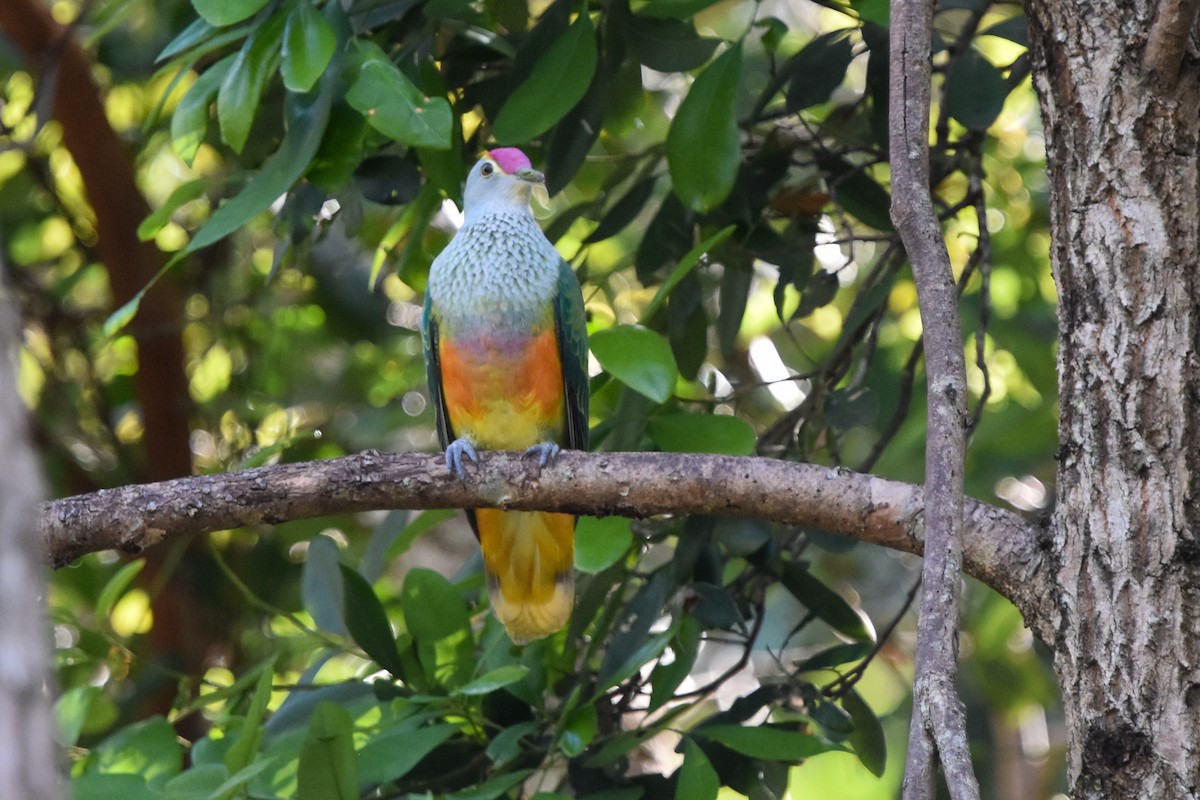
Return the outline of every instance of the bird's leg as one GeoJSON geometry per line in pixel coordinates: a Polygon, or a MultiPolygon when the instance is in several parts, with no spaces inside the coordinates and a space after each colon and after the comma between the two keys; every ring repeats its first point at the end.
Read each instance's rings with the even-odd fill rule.
{"type": "Polygon", "coordinates": [[[532,446],[526,450],[526,455],[537,455],[539,469],[544,468],[552,459],[558,455],[561,449],[559,445],[553,442],[548,441],[532,446]]]}
{"type": "Polygon", "coordinates": [[[452,442],[445,450],[445,456],[448,470],[461,480],[465,480],[466,476],[463,461],[464,457],[474,463],[478,463],[478,456],[471,442],[466,437],[461,437],[452,442]]]}

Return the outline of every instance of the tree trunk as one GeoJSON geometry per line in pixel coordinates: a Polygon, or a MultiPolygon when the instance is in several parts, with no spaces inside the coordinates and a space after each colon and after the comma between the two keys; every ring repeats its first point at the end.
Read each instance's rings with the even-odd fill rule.
{"type": "Polygon", "coordinates": [[[1170,7],[1191,25],[1190,3],[1169,1],[1081,6],[1070,0],[1030,0],[1031,46],[1045,125],[1054,247],[1052,257],[1058,287],[1060,410],[1059,470],[1051,552],[1059,580],[1054,651],[1070,736],[1069,780],[1072,798],[1195,798],[1200,790],[1200,651],[1200,491],[1200,364],[1196,356],[1200,297],[1197,274],[1200,209],[1197,145],[1200,126],[1200,72],[1194,59],[1183,59],[1177,84],[1170,68],[1144,67],[1171,61],[1171,55],[1146,46],[1156,9],[1170,7]]]}

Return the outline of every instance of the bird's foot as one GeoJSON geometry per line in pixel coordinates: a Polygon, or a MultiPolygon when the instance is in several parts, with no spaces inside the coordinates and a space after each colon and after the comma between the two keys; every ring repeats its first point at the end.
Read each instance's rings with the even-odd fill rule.
{"type": "Polygon", "coordinates": [[[465,480],[464,458],[478,464],[478,456],[471,442],[465,438],[459,438],[450,444],[445,451],[446,462],[449,471],[461,480],[465,480]]]}
{"type": "Polygon", "coordinates": [[[538,455],[538,469],[543,468],[554,458],[558,455],[561,450],[560,446],[555,443],[547,441],[533,446],[527,449],[525,455],[538,455]]]}

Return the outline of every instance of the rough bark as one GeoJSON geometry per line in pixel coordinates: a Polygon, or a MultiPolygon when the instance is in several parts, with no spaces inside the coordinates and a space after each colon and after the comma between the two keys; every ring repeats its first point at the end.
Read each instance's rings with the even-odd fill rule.
{"type": "MultiPolygon", "coordinates": [[[[584,453],[565,450],[539,475],[532,460],[519,454],[487,452],[462,483],[448,474],[442,456],[365,453],[336,459],[274,466],[111,489],[50,502],[42,507],[39,529],[53,563],[59,567],[86,553],[109,549],[136,553],[169,537],[339,513],[391,508],[419,509],[491,506],[638,517],[694,513],[755,517],[792,525],[808,525],[910,553],[923,553],[924,506],[921,487],[845,470],[769,459],[661,453],[584,453]]],[[[1047,593],[1038,531],[1014,514],[974,500],[967,500],[964,570],[1011,598],[1035,627],[1044,615],[1040,607],[1047,593]]]]}
{"type": "Polygon", "coordinates": [[[935,769],[940,762],[952,799],[968,800],[979,797],[978,783],[973,772],[967,740],[964,708],[955,688],[958,650],[958,615],[962,567],[963,493],[966,415],[966,376],[957,291],[930,190],[929,137],[933,0],[892,0],[890,27],[890,97],[889,116],[892,193],[891,213],[912,265],[922,323],[928,385],[927,433],[925,453],[926,541],[917,647],[914,662],[915,677],[912,715],[903,791],[904,800],[928,800],[936,795],[935,769]]]}
{"type": "Polygon", "coordinates": [[[1168,60],[1181,70],[1173,88],[1166,89],[1156,53],[1144,51],[1155,21],[1165,11],[1148,2],[1082,6],[1059,0],[1030,0],[1031,42],[1045,125],[1052,208],[1053,261],[1059,292],[1060,459],[1051,550],[1056,561],[1058,616],[1053,644],[1070,736],[1069,777],[1072,798],[1195,798],[1200,792],[1200,545],[1200,365],[1198,361],[1200,181],[1197,160],[1200,125],[1200,70],[1181,48],[1168,60]]]}
{"type": "Polygon", "coordinates": [[[5,442],[6,468],[0,472],[0,610],[0,737],[0,797],[33,800],[56,800],[63,797],[60,754],[55,743],[55,726],[49,687],[54,684],[51,667],[47,612],[44,607],[46,580],[43,559],[34,534],[37,504],[43,494],[39,462],[28,435],[25,407],[16,390],[17,328],[14,309],[0,279],[0,441],[5,442]]]}

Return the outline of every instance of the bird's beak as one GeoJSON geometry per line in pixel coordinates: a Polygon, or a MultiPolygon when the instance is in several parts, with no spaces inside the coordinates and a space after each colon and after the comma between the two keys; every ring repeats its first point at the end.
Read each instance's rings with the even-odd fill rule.
{"type": "Polygon", "coordinates": [[[536,184],[542,184],[546,181],[543,173],[537,170],[530,168],[521,168],[514,173],[515,177],[523,181],[536,184]]]}

